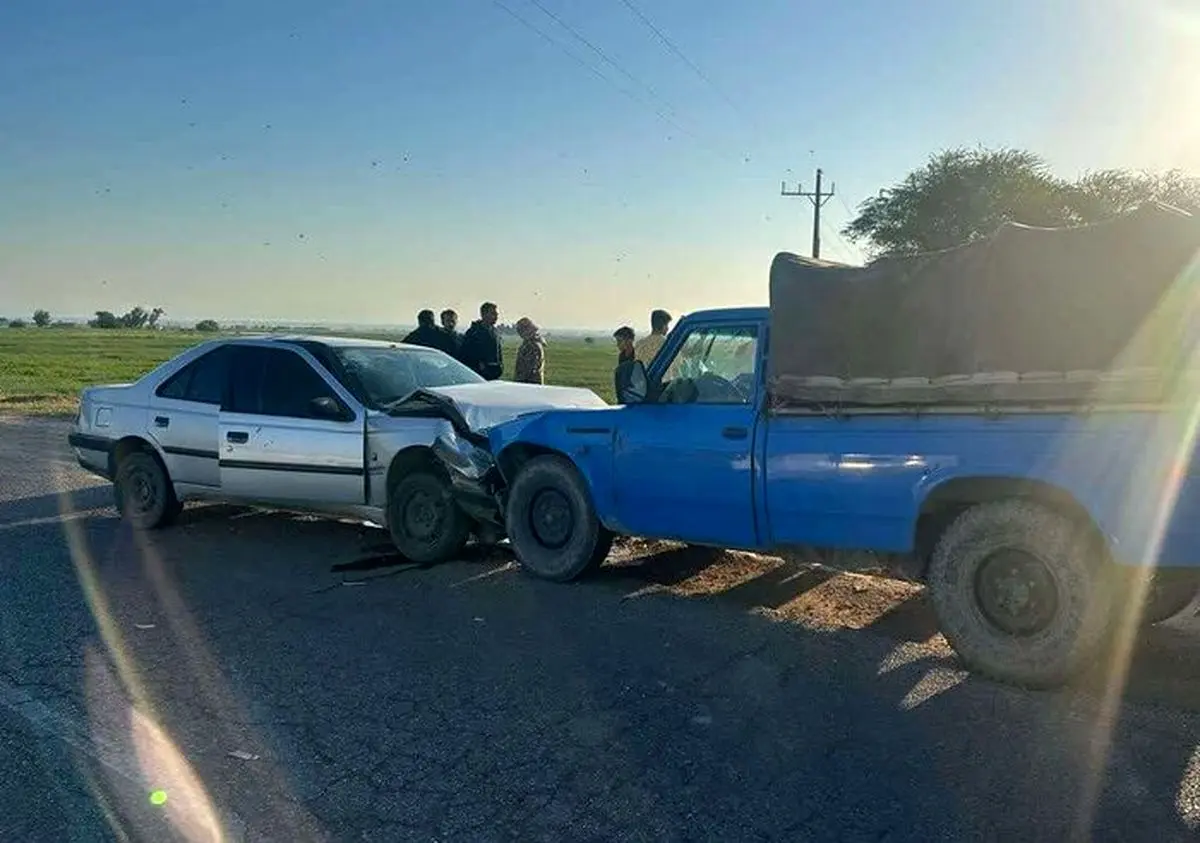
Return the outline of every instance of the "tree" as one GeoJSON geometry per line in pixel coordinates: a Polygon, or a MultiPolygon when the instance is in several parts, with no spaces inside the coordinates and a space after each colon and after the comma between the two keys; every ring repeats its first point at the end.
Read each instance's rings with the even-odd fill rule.
{"type": "Polygon", "coordinates": [[[121,323],[115,315],[109,311],[96,311],[94,319],[88,322],[89,327],[104,329],[115,329],[121,327],[121,323]]]}
{"type": "Polygon", "coordinates": [[[33,312],[32,319],[33,323],[38,327],[45,327],[51,324],[51,314],[46,309],[38,309],[33,312]]]}
{"type": "Polygon", "coordinates": [[[147,326],[153,329],[157,328],[160,318],[165,314],[165,310],[160,307],[154,307],[149,315],[147,322],[147,326]]]}
{"type": "Polygon", "coordinates": [[[1027,151],[1011,149],[988,150],[959,148],[938,153],[899,183],[862,202],[858,215],[842,232],[854,241],[866,243],[872,256],[922,252],[950,248],[991,234],[1004,223],[1015,222],[1037,226],[1059,226],[1094,222],[1154,200],[1191,210],[1200,208],[1200,181],[1177,171],[1156,175],[1116,170],[1090,172],[1073,182],[1054,177],[1041,157],[1027,151]]]}
{"type": "Polygon", "coordinates": [[[136,306],[128,311],[118,319],[122,328],[137,329],[144,327],[149,317],[149,313],[141,306],[136,306]]]}
{"type": "Polygon", "coordinates": [[[205,333],[213,333],[221,331],[219,323],[211,319],[206,319],[197,322],[194,328],[195,331],[205,333]]]}
{"type": "Polygon", "coordinates": [[[8,322],[8,327],[18,329],[26,327],[26,322],[21,319],[14,319],[8,322]]]}

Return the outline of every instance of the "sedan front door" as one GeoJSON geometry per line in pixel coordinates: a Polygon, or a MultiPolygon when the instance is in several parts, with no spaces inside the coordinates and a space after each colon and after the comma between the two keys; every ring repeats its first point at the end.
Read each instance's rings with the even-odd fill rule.
{"type": "Polygon", "coordinates": [[[365,412],[342,389],[335,384],[297,348],[262,345],[238,345],[229,391],[219,418],[220,480],[223,497],[257,503],[296,505],[318,509],[365,504],[364,443],[365,412]]]}

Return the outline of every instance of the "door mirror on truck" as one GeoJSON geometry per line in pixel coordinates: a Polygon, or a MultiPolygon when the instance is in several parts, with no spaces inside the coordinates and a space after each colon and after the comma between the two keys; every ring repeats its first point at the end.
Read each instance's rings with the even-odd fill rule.
{"type": "Polygon", "coordinates": [[[615,373],[617,403],[622,404],[635,404],[643,402],[646,398],[648,390],[648,381],[644,364],[637,359],[619,364],[615,373]]]}

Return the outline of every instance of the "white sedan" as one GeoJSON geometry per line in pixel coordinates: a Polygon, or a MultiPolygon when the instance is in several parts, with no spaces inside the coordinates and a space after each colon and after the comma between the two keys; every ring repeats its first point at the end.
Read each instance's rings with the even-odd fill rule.
{"type": "Polygon", "coordinates": [[[355,517],[386,525],[400,553],[417,562],[431,562],[453,557],[473,533],[494,535],[501,520],[485,479],[488,458],[480,448],[486,428],[528,412],[557,408],[605,407],[605,401],[587,389],[487,381],[449,356],[432,349],[370,340],[300,336],[223,339],[199,344],[153,370],[134,383],[83,389],[77,421],[68,439],[82,467],[113,481],[117,508],[135,527],[152,528],[171,523],[188,500],[207,500],[299,510],[335,517],[355,517]],[[478,459],[482,468],[464,488],[448,465],[478,459]]]}

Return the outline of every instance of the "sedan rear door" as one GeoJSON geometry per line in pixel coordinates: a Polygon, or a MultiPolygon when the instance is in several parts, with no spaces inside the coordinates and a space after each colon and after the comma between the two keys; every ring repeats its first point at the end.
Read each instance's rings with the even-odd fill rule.
{"type": "Polygon", "coordinates": [[[220,482],[218,462],[218,418],[222,399],[227,390],[230,360],[234,349],[227,345],[217,345],[189,362],[157,386],[149,401],[146,433],[161,448],[171,480],[180,485],[197,487],[197,492],[218,487],[220,482]]]}
{"type": "Polygon", "coordinates": [[[296,504],[317,509],[365,503],[364,444],[365,413],[362,407],[302,351],[284,345],[239,345],[232,366],[231,384],[219,418],[220,478],[223,497],[261,503],[296,504]]]}

